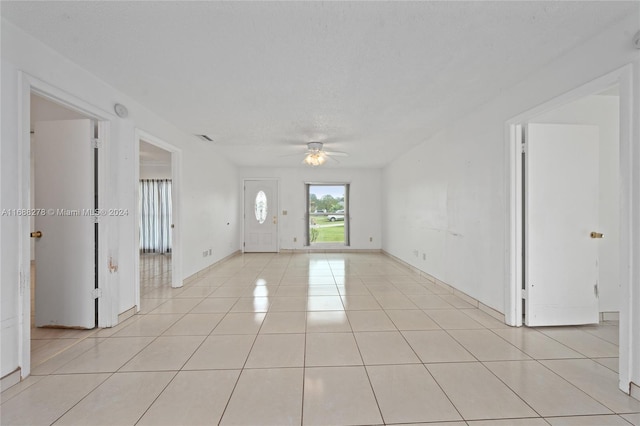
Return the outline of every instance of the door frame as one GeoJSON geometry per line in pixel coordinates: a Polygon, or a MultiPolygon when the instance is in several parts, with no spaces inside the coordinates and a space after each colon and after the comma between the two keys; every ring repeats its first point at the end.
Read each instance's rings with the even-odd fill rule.
{"type": "Polygon", "coordinates": [[[241,245],[242,253],[245,253],[245,247],[244,243],[246,240],[245,230],[246,212],[246,207],[245,203],[246,199],[246,181],[275,181],[276,183],[277,194],[276,199],[276,214],[277,218],[276,235],[276,249],[275,253],[280,253],[280,223],[281,219],[280,214],[280,178],[243,178],[242,185],[242,238],[241,245]]]}
{"type": "MultiPolygon", "coordinates": [[[[110,127],[111,121],[116,119],[115,115],[102,110],[86,102],[24,72],[19,72],[19,102],[18,121],[19,125],[18,146],[20,160],[19,169],[19,206],[23,209],[31,208],[31,138],[30,131],[31,117],[30,110],[32,93],[57,103],[68,109],[78,112],[95,121],[98,127],[98,135],[102,143],[98,160],[97,184],[99,197],[98,208],[103,209],[108,206],[107,193],[107,177],[109,173],[110,127]]],[[[29,235],[31,227],[30,216],[18,217],[19,247],[19,272],[20,276],[19,313],[21,331],[19,345],[19,357],[21,364],[21,377],[26,377],[30,374],[31,364],[30,348],[31,332],[31,303],[30,298],[31,272],[31,240],[29,235]]],[[[109,327],[117,324],[118,316],[117,293],[108,268],[109,262],[108,245],[106,239],[110,218],[107,216],[100,219],[98,226],[98,258],[97,271],[99,284],[102,294],[98,301],[98,327],[109,327]]]]}
{"type": "MultiPolygon", "coordinates": [[[[136,158],[134,176],[134,188],[138,188],[140,177],[140,141],[146,142],[171,153],[172,207],[172,217],[174,226],[172,234],[172,246],[171,261],[172,277],[171,288],[178,288],[183,286],[182,267],[181,205],[181,176],[182,150],[169,143],[142,130],[135,128],[134,158],[136,158]]],[[[138,312],[140,309],[140,258],[139,253],[140,243],[139,234],[134,231],[134,246],[137,248],[134,260],[134,274],[135,278],[134,293],[135,304],[138,312]]],[[[136,190],[134,212],[135,210],[135,229],[139,231],[139,219],[140,215],[139,202],[139,192],[136,190]]]]}
{"type": "Polygon", "coordinates": [[[505,150],[508,220],[505,234],[507,239],[506,243],[505,310],[505,321],[510,326],[522,326],[523,242],[522,173],[520,135],[521,125],[541,114],[569,103],[605,90],[615,85],[619,87],[620,108],[619,112],[620,176],[620,273],[621,288],[620,297],[619,388],[626,393],[630,393],[632,363],[640,342],[634,341],[639,330],[633,330],[632,318],[638,318],[640,314],[631,297],[638,290],[633,281],[640,269],[640,262],[637,256],[632,258],[634,239],[640,232],[640,220],[633,217],[633,206],[637,204],[640,191],[640,185],[634,180],[632,148],[633,142],[633,66],[629,64],[623,67],[565,93],[508,120],[505,124],[505,139],[507,146],[505,150]]]}

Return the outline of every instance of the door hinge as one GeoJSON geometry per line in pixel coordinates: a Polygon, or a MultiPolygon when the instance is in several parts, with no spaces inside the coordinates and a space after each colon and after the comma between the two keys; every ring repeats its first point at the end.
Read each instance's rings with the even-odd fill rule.
{"type": "Polygon", "coordinates": [[[92,290],[92,298],[95,299],[102,297],[102,289],[98,288],[96,288],[92,290]]]}
{"type": "Polygon", "coordinates": [[[522,299],[527,299],[527,290],[523,289],[522,288],[521,293],[522,299]]]}
{"type": "Polygon", "coordinates": [[[97,216],[93,216],[93,223],[96,224],[100,223],[100,216],[96,215],[97,216]]]}
{"type": "Polygon", "coordinates": [[[599,298],[599,294],[598,283],[597,283],[595,284],[594,285],[594,294],[596,298],[599,298]]]}
{"type": "Polygon", "coordinates": [[[526,153],[526,143],[524,142],[522,142],[521,147],[521,151],[523,154],[526,153]]]}
{"type": "Polygon", "coordinates": [[[102,148],[102,142],[101,140],[97,138],[93,138],[92,141],[92,148],[102,148]]]}

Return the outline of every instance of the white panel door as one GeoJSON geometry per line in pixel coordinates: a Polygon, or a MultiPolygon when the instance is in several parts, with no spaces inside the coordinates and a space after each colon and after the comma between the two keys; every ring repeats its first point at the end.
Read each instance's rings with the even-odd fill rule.
{"type": "Polygon", "coordinates": [[[96,310],[93,292],[95,285],[95,228],[93,216],[87,210],[94,209],[94,150],[92,146],[93,122],[87,119],[44,122],[36,122],[33,146],[35,174],[34,172],[35,208],[44,210],[47,214],[35,216],[35,231],[40,231],[43,235],[35,240],[36,287],[35,292],[36,326],[55,326],[94,329],[96,310]]]}
{"type": "Polygon", "coordinates": [[[278,252],[278,182],[275,180],[245,180],[244,213],[244,252],[278,252]]]}
{"type": "Polygon", "coordinates": [[[525,325],[533,326],[587,324],[598,322],[598,299],[597,290],[598,268],[598,240],[591,237],[591,232],[598,232],[599,133],[597,126],[553,124],[528,124],[527,129],[526,147],[525,208],[525,325]]]}

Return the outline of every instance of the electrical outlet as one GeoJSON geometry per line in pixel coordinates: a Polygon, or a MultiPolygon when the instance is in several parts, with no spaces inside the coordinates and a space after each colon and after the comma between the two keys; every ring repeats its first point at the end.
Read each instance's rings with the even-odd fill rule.
{"type": "Polygon", "coordinates": [[[203,251],[203,257],[206,257],[208,254],[208,250],[204,250],[206,251],[203,251]]]}
{"type": "Polygon", "coordinates": [[[426,253],[423,253],[422,256],[424,261],[426,261],[426,253]]]}
{"type": "Polygon", "coordinates": [[[371,243],[373,241],[373,237],[370,237],[369,240],[371,243]]]}
{"type": "Polygon", "coordinates": [[[209,256],[213,255],[212,254],[212,248],[209,248],[208,253],[209,256]]]}

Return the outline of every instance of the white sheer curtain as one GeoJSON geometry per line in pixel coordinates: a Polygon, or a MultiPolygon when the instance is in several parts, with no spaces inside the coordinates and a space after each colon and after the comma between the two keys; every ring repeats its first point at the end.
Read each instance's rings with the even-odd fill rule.
{"type": "Polygon", "coordinates": [[[172,198],[171,193],[171,180],[144,179],[140,181],[140,251],[144,253],[167,253],[171,252],[172,198]]]}

